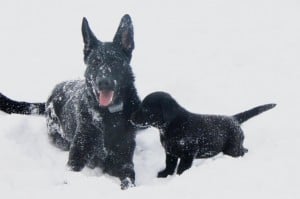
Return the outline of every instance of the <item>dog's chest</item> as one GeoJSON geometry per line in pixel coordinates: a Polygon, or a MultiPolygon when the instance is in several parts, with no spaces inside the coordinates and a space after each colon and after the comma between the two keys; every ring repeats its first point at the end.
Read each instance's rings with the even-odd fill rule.
{"type": "Polygon", "coordinates": [[[121,112],[115,113],[103,113],[97,110],[91,109],[89,110],[90,118],[91,122],[93,126],[94,126],[101,131],[104,135],[108,135],[108,137],[109,137],[113,136],[114,132],[118,132],[122,130],[120,129],[124,129],[124,125],[125,121],[123,117],[121,112]]]}
{"type": "Polygon", "coordinates": [[[110,148],[111,146],[116,145],[120,142],[122,142],[126,135],[128,130],[128,122],[121,111],[116,113],[100,112],[93,110],[94,111],[90,111],[93,125],[97,127],[100,131],[99,133],[102,134],[103,138],[104,145],[110,148]]]}
{"type": "Polygon", "coordinates": [[[161,129],[159,129],[160,136],[160,140],[163,147],[166,149],[166,144],[165,140],[166,140],[165,134],[165,130],[161,129]]]}
{"type": "Polygon", "coordinates": [[[102,129],[103,118],[100,113],[100,112],[92,108],[88,109],[88,111],[91,117],[91,122],[97,127],[101,127],[102,129]]]}

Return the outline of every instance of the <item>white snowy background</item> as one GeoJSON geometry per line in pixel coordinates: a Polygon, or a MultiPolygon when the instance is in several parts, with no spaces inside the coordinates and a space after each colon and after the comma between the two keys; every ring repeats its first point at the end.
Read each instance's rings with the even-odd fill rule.
{"type": "Polygon", "coordinates": [[[59,0],[44,1],[36,0],[0,0],[0,92],[14,99],[27,101],[44,102],[56,83],[70,79],[82,78],[84,69],[82,50],[83,44],[80,30],[82,17],[86,15],[92,29],[101,41],[111,41],[123,15],[127,13],[131,15],[134,25],[136,46],[131,64],[136,77],[136,85],[141,98],[154,91],[161,90],[170,92],[182,106],[193,112],[231,115],[265,103],[277,103],[277,107],[247,122],[243,126],[245,133],[245,145],[250,151],[241,159],[220,155],[212,159],[195,161],[192,168],[180,176],[172,176],[166,179],[156,179],[156,173],[164,167],[164,153],[159,141],[159,132],[155,129],[149,129],[138,134],[136,152],[134,157],[137,187],[124,191],[120,190],[118,179],[102,174],[100,170],[85,169],[78,173],[70,172],[66,167],[68,153],[62,152],[50,145],[47,139],[45,118],[0,114],[0,198],[16,199],[91,198],[201,198],[209,199],[216,198],[244,199],[263,198],[293,199],[300,198],[300,107],[300,0],[253,0],[249,1],[233,0],[195,0],[187,1],[162,0],[141,1],[137,0],[121,1],[83,0],[85,1],[59,0]]]}

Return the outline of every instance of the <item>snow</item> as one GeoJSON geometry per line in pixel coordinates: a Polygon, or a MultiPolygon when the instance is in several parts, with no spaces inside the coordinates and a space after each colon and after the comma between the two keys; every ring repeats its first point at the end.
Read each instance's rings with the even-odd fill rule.
{"type": "Polygon", "coordinates": [[[241,1],[235,0],[191,1],[140,1],[136,0],[122,1],[103,1],[99,0],[73,1],[3,0],[0,4],[0,56],[0,91],[11,98],[27,101],[45,101],[56,83],[83,77],[84,67],[82,50],[83,44],[80,29],[82,17],[86,16],[94,33],[103,41],[111,41],[122,17],[126,12],[132,16],[135,33],[135,48],[131,64],[136,77],[136,85],[140,96],[144,97],[151,92],[161,90],[171,93],[178,102],[187,109],[197,113],[224,114],[231,115],[265,103],[278,103],[275,108],[248,121],[243,126],[245,137],[245,146],[250,151],[242,158],[233,158],[221,155],[211,159],[194,161],[193,167],[180,176],[173,176],[160,180],[155,177],[158,171],[164,168],[164,153],[160,143],[158,130],[152,128],[139,133],[136,140],[137,144],[134,160],[136,173],[136,187],[125,191],[120,190],[118,179],[104,174],[99,170],[85,169],[80,173],[70,172],[66,166],[68,153],[61,151],[50,145],[47,138],[45,117],[0,114],[0,188],[1,198],[90,198],[201,198],[300,198],[300,162],[299,157],[300,135],[299,118],[300,48],[300,2],[296,0],[263,0],[241,1]]]}

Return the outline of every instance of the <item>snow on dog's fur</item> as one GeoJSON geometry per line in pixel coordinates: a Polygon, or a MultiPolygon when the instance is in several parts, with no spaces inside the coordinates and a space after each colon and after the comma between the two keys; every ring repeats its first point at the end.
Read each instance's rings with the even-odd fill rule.
{"type": "Polygon", "coordinates": [[[134,77],[130,65],[131,55],[134,48],[133,29],[132,23],[129,15],[125,15],[122,20],[112,42],[102,42],[98,40],[91,30],[85,17],[82,23],[82,31],[84,42],[84,61],[87,66],[85,73],[85,79],[65,82],[58,84],[54,89],[46,103],[37,103],[19,102],[12,100],[1,94],[0,95],[0,109],[8,113],[28,114],[30,115],[35,114],[46,115],[49,135],[51,142],[62,150],[70,150],[68,164],[73,171],[80,171],[85,166],[102,168],[104,172],[120,178],[121,182],[121,188],[124,189],[134,185],[135,175],[133,161],[133,155],[135,147],[135,133],[136,129],[129,121],[130,116],[138,107],[140,103],[134,84],[134,77]]]}

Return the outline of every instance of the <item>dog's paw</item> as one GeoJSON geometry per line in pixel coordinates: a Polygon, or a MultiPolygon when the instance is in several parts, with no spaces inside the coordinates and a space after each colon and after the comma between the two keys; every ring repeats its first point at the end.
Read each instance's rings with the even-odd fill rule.
{"type": "Polygon", "coordinates": [[[71,170],[77,172],[81,171],[84,167],[84,164],[74,161],[68,161],[67,165],[70,169],[71,170]]]}
{"type": "Polygon", "coordinates": [[[178,168],[177,171],[177,175],[181,175],[185,170],[188,170],[186,169],[178,168]]]}
{"type": "Polygon", "coordinates": [[[129,188],[135,187],[135,185],[133,181],[129,178],[125,178],[125,179],[121,181],[121,189],[124,190],[128,189],[129,188]]]}
{"type": "Polygon", "coordinates": [[[163,171],[158,172],[157,177],[160,178],[165,178],[169,175],[171,175],[171,173],[165,170],[161,170],[163,171]]]}

